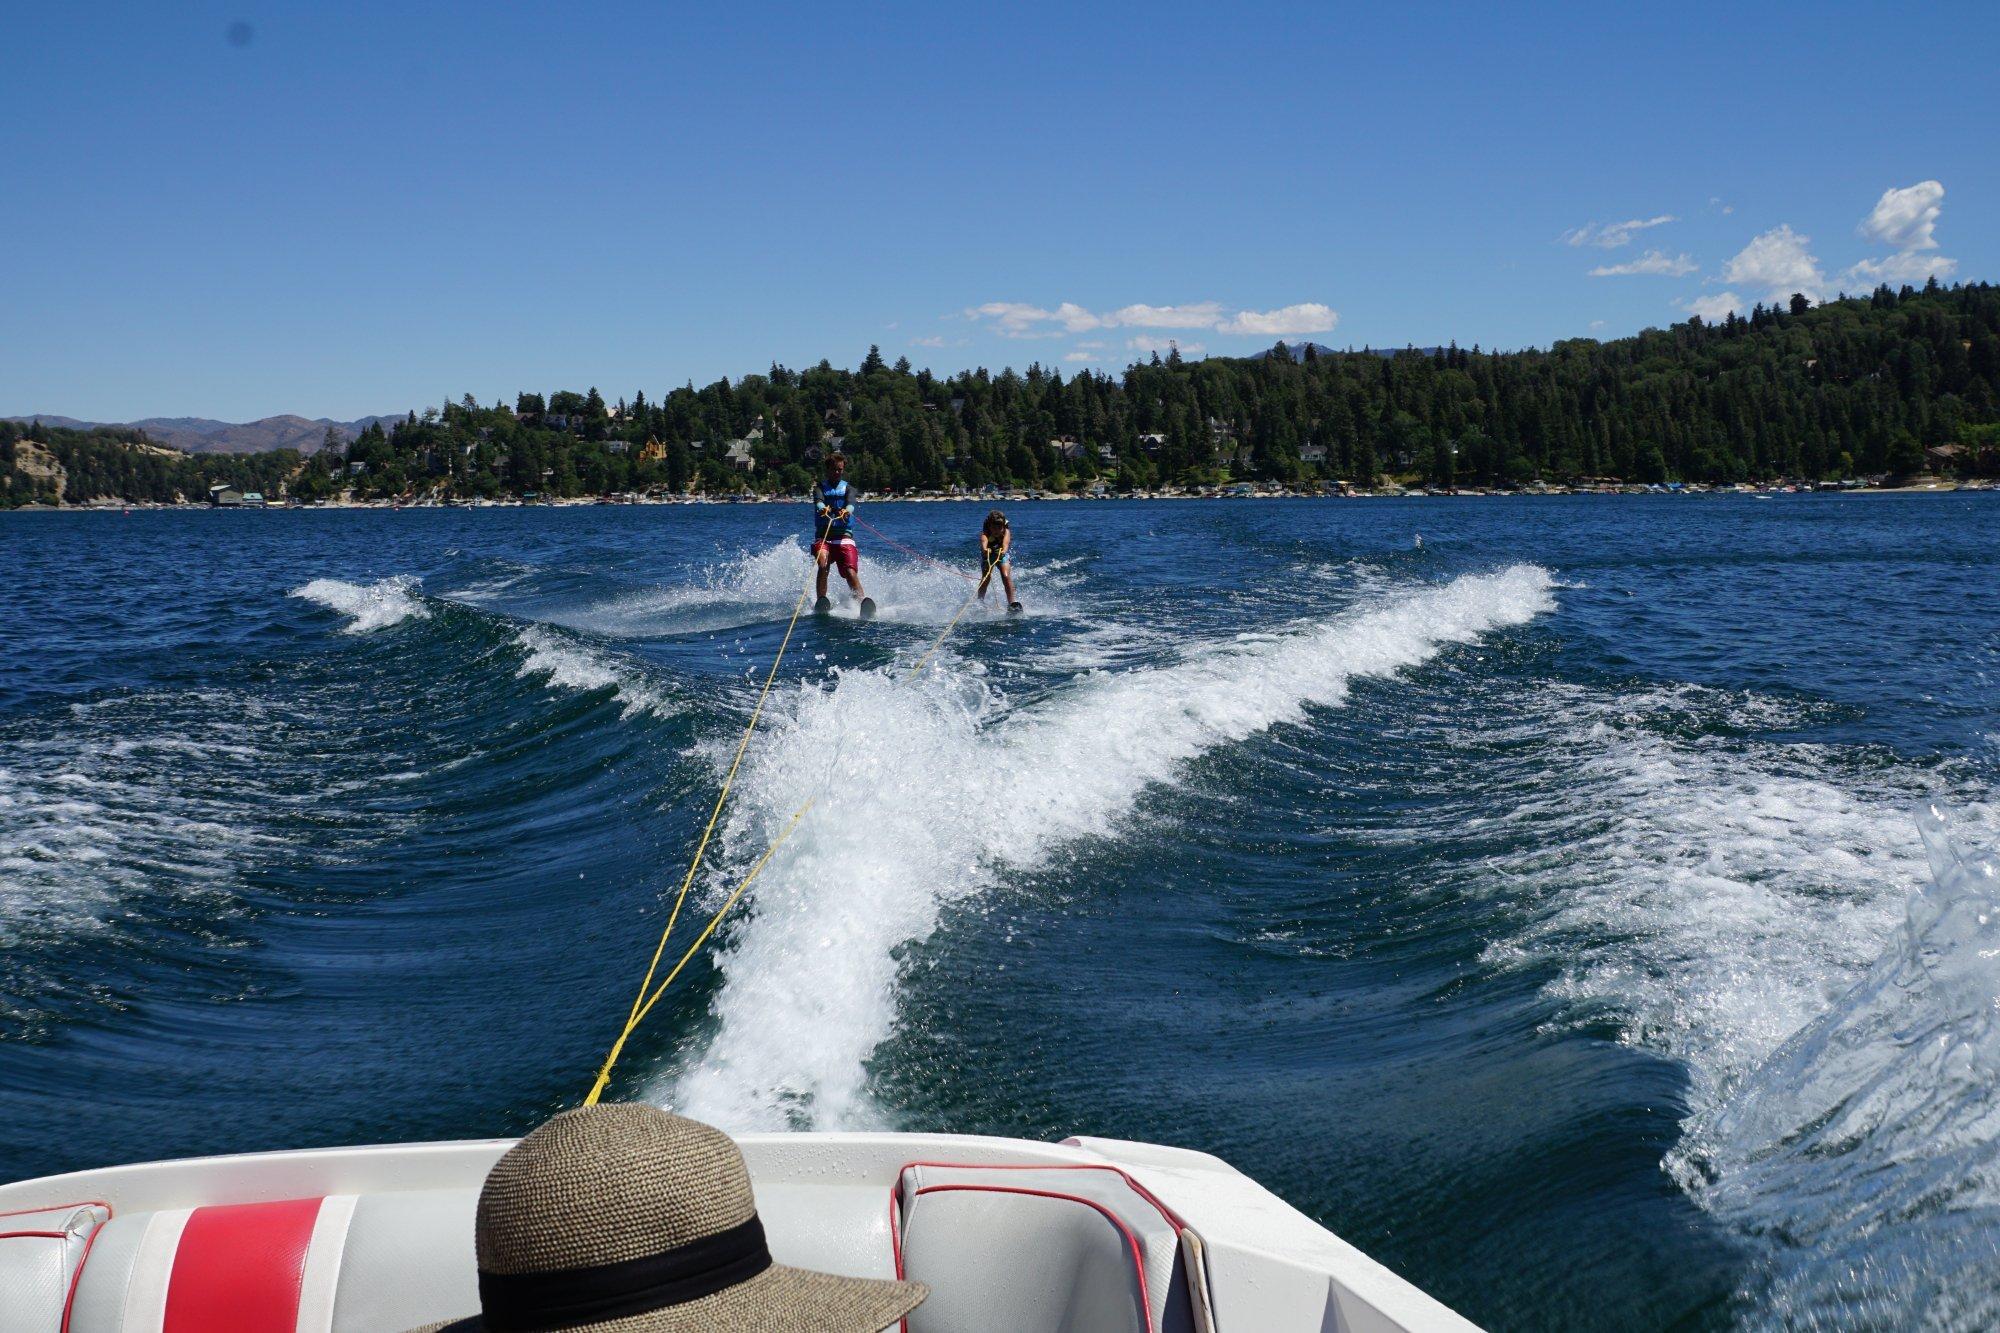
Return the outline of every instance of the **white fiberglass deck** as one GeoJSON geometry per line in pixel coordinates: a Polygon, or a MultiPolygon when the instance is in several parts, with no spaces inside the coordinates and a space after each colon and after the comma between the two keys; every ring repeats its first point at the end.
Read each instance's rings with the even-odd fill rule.
{"type": "MultiPolygon", "coordinates": [[[[1279,1333],[1330,1330],[1469,1330],[1474,1326],[1210,1155],[1125,1141],[1078,1138],[1059,1144],[948,1135],[830,1133],[741,1136],[772,1252],[780,1262],[860,1276],[908,1276],[928,1282],[934,1294],[909,1320],[910,1333],[1067,1329],[1080,1333],[1279,1333]]],[[[0,1333],[153,1333],[199,1309],[211,1309],[203,1333],[390,1333],[478,1309],[472,1242],[474,1204],[486,1171],[511,1142],[494,1140],[350,1148],[195,1159],[101,1169],[0,1186],[0,1333]]]]}

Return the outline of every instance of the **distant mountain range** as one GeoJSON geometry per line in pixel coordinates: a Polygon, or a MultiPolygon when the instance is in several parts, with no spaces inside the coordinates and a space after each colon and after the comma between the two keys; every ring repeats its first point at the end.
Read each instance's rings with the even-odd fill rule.
{"type": "Polygon", "coordinates": [[[58,414],[32,414],[6,418],[23,423],[38,421],[50,426],[77,429],[104,427],[143,430],[151,441],[190,453],[255,453],[291,447],[309,455],[319,449],[330,425],[351,441],[374,422],[393,423],[401,416],[371,416],[352,421],[335,421],[327,418],[309,419],[290,414],[269,417],[244,424],[201,418],[152,418],[120,423],[89,422],[58,414]]]}

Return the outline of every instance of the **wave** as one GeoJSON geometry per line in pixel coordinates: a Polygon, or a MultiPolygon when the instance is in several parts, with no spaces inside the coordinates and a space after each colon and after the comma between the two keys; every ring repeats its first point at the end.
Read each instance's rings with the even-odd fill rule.
{"type": "Polygon", "coordinates": [[[1778,1269],[1753,1296],[1788,1327],[1880,1327],[1911,1323],[1918,1311],[1932,1327],[1991,1327],[2000,1322],[2000,1294],[1991,1281],[2000,1264],[2000,976],[2000,862],[1967,854],[1954,843],[1941,810],[1932,806],[1919,819],[1931,878],[1909,898],[1900,927],[1860,981],[1750,1073],[1731,1097],[1697,1118],[1668,1165],[1709,1210],[1780,1243],[1778,1269]]]}
{"type": "Polygon", "coordinates": [[[0,1028],[33,1039],[58,1015],[82,1004],[115,1002],[103,988],[81,979],[76,950],[81,939],[144,956],[160,948],[165,935],[215,941],[241,906],[251,867],[288,853],[291,839],[268,815],[277,802],[269,777],[282,758],[265,740],[268,724],[253,703],[186,691],[171,695],[120,696],[71,713],[64,727],[0,730],[0,924],[0,1028]]]}
{"type": "Polygon", "coordinates": [[[776,834],[810,792],[818,803],[760,877],[745,919],[715,957],[722,981],[713,1003],[715,1033],[670,1091],[674,1106],[733,1128],[858,1125],[883,1119],[866,1094],[866,1060],[894,1026],[899,951],[935,932],[945,908],[990,886],[1007,870],[1035,867],[1065,842],[1115,832],[1147,785],[1175,781],[1180,766],[1206,752],[1306,716],[1308,706],[1339,706],[1357,678],[1385,676],[1554,609],[1551,577],[1540,567],[1517,566],[1468,577],[1283,633],[1199,647],[1176,664],[1091,676],[1033,706],[1006,714],[1003,696],[971,673],[938,671],[909,686],[886,671],[841,671],[831,688],[801,688],[743,772],[726,834],[727,863],[739,869],[776,834]]]}
{"type": "Polygon", "coordinates": [[[1552,685],[1520,726],[1557,750],[1536,755],[1537,780],[1499,825],[1516,833],[1519,846],[1481,865],[1488,883],[1504,885],[1533,915],[1526,929],[1489,949],[1488,962],[1542,961],[1560,968],[1551,992],[1585,1021],[1609,1014],[1626,1042],[1670,1055],[1688,1066],[1695,1106],[1711,1105],[1791,1034],[1819,1014],[1878,952],[1904,896],[1923,879],[1923,853],[1906,811],[1929,790],[1925,774],[1892,767],[1842,774],[1838,756],[1810,745],[1742,742],[1686,734],[1690,729],[1753,725],[1776,710],[1703,691],[1653,690],[1607,695],[1578,687],[1552,685]]]}
{"type": "MultiPolygon", "coordinates": [[[[576,601],[566,595],[546,601],[529,598],[516,608],[526,618],[608,638],[643,638],[723,629],[784,616],[815,577],[809,549],[793,535],[761,550],[744,552],[694,570],[685,583],[669,587],[633,588],[576,601]]],[[[942,626],[957,613],[972,585],[949,566],[882,556],[883,544],[864,542],[861,574],[865,589],[876,602],[880,621],[942,626]]],[[[1035,607],[1039,615],[1066,614],[1070,606],[1050,587],[1039,588],[1035,607]]],[[[968,611],[966,620],[1004,617],[1002,599],[992,595],[987,602],[968,611]]],[[[851,596],[837,574],[829,580],[829,595],[842,607],[851,596]]],[[[468,601],[497,602],[500,598],[483,594],[468,601]]]]}
{"type": "MultiPolygon", "coordinates": [[[[646,711],[664,716],[672,702],[667,692],[645,678],[638,668],[552,626],[537,622],[512,631],[512,645],[523,655],[515,677],[525,680],[539,679],[548,687],[582,692],[609,691],[621,702],[625,718],[646,711]]],[[[420,580],[406,576],[395,576],[364,585],[328,578],[314,579],[289,594],[349,616],[344,633],[363,634],[415,619],[428,619],[433,611],[419,592],[420,580]]],[[[446,605],[460,604],[503,633],[518,621],[484,609],[491,596],[455,593],[446,605]]]]}
{"type": "Polygon", "coordinates": [[[810,573],[806,548],[794,537],[759,552],[747,552],[695,569],[686,583],[668,587],[637,587],[576,599],[567,594],[551,602],[534,601],[522,609],[529,618],[575,630],[615,638],[641,638],[723,628],[781,613],[793,604],[810,573]]]}
{"type": "Polygon", "coordinates": [[[344,633],[361,634],[392,626],[412,618],[428,618],[430,611],[417,594],[418,580],[405,576],[394,576],[363,585],[332,578],[318,578],[292,590],[290,595],[315,603],[349,617],[344,633]]]}
{"type": "Polygon", "coordinates": [[[1827,706],[1685,686],[1614,693],[1556,684],[1517,726],[1562,752],[1536,751],[1533,778],[1497,831],[1521,847],[1479,862],[1475,873],[1529,908],[1527,927],[1488,949],[1488,963],[1555,967],[1549,993],[1581,1025],[1611,1019],[1625,1042],[1676,1059],[1689,1077],[1687,1118],[1662,1167],[1710,1212],[1771,1245],[1775,1259],[1738,1294],[1760,1321],[1800,1327],[1901,1327],[1923,1310],[1948,1327],[1990,1326],[2000,1314],[1990,1282],[1967,1280],[2000,1260],[2000,925],[1994,867],[1952,850],[1935,815],[1910,816],[1933,798],[1961,803],[1960,829],[1982,839],[2000,835],[2000,816],[1958,769],[1907,763],[1879,753],[1759,739],[1758,733],[1813,723],[1827,706]]]}
{"type": "Polygon", "coordinates": [[[641,678],[633,667],[554,630],[540,626],[528,626],[520,631],[515,640],[526,656],[516,674],[521,679],[543,678],[548,685],[587,693],[608,690],[621,702],[625,718],[645,711],[664,716],[672,700],[665,691],[641,678]]]}

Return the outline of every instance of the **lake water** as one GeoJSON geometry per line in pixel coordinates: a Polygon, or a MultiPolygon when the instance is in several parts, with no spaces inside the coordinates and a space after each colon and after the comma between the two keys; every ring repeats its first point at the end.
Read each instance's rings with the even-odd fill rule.
{"type": "MultiPolygon", "coordinates": [[[[864,504],[861,516],[945,569],[863,537],[863,574],[883,614],[802,620],[694,902],[712,907],[809,795],[819,798],[721,933],[632,1042],[612,1095],[650,1098],[731,1127],[876,1127],[1154,1139],[1214,1151],[1470,1317],[1495,1329],[1991,1326],[2000,1316],[2000,927],[1987,855],[2000,847],[2000,496],[1951,495],[1026,504],[1014,507],[1024,618],[975,605],[916,679],[907,671],[962,604],[981,506],[864,504]]],[[[520,1132],[583,1094],[621,1019],[806,573],[803,506],[0,515],[0,1172],[7,1178],[165,1155],[520,1132]]]]}

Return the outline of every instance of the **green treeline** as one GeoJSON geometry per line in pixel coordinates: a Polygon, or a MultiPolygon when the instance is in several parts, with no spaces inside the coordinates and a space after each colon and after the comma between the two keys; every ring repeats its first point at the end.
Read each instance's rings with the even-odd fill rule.
{"type": "MultiPolygon", "coordinates": [[[[1983,283],[1944,288],[1934,282],[1815,306],[1803,298],[1712,324],[1698,320],[1613,341],[1565,340],[1546,350],[1313,353],[1195,361],[1156,356],[1118,376],[1044,368],[938,377],[871,352],[860,370],[786,368],[608,405],[597,391],[521,395],[514,404],[480,405],[469,396],[313,456],[289,480],[290,493],[306,500],[334,495],[572,496],[634,490],[803,491],[822,450],[838,447],[850,457],[849,475],[863,491],[1000,487],[1121,490],[1253,480],[1301,484],[1338,479],[1364,486],[1385,475],[1437,485],[1507,485],[1598,476],[1645,482],[1839,477],[1920,471],[1928,449],[1954,445],[1929,461],[1965,471],[2000,469],[2000,288],[1983,283]]],[[[110,460],[90,453],[90,483],[145,486],[128,498],[164,498],[163,485],[196,496],[172,464],[133,464],[122,474],[110,460]]],[[[64,461],[86,446],[48,431],[64,461]]],[[[212,479],[219,464],[205,457],[191,464],[212,479]]],[[[248,480],[275,494],[269,470],[248,480]]]]}
{"type": "Polygon", "coordinates": [[[82,430],[50,427],[42,424],[0,421],[0,508],[62,500],[75,504],[101,498],[167,502],[205,499],[210,486],[219,484],[274,495],[300,470],[304,459],[295,449],[243,455],[190,455],[148,443],[141,431],[101,428],[82,430]]]}

